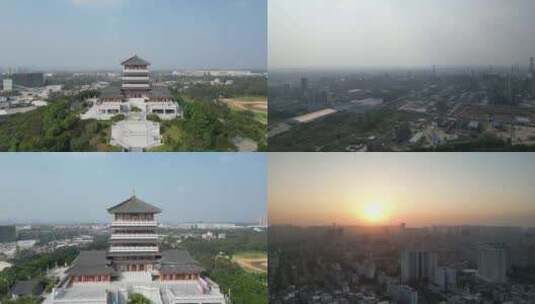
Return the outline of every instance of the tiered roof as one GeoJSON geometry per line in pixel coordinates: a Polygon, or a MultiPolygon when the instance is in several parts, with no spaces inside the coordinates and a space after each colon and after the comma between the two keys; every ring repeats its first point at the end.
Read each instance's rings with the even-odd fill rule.
{"type": "Polygon", "coordinates": [[[147,61],[141,58],[136,55],[133,56],[121,62],[121,65],[126,66],[124,65],[129,65],[142,66],[149,65],[151,64],[147,61]]]}
{"type": "Polygon", "coordinates": [[[161,213],[162,210],[139,199],[135,195],[119,204],[112,207],[108,209],[108,212],[112,214],[119,213],[161,213]]]}

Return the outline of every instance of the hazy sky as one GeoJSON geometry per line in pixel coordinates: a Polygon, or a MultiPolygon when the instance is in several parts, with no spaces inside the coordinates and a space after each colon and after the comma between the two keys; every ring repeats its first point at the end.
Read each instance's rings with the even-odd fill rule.
{"type": "Polygon", "coordinates": [[[269,0],[268,4],[269,34],[269,68],[342,68],[384,66],[457,65],[510,65],[516,63],[528,66],[530,56],[535,56],[535,36],[533,32],[535,25],[535,1],[530,0],[374,0],[269,0]]]}
{"type": "Polygon", "coordinates": [[[0,222],[12,221],[23,222],[57,222],[68,223],[79,222],[110,222],[111,218],[106,209],[125,200],[132,195],[133,188],[139,198],[163,209],[160,219],[165,222],[210,221],[256,222],[262,216],[266,215],[266,154],[230,153],[157,153],[153,154],[91,153],[0,153],[0,222]]]}
{"type": "Polygon", "coordinates": [[[387,215],[379,224],[399,224],[405,222],[409,226],[417,226],[437,224],[463,224],[534,225],[535,211],[535,154],[492,153],[305,153],[269,153],[268,200],[269,216],[271,223],[288,223],[305,225],[338,223],[343,224],[370,224],[364,214],[367,206],[379,204],[387,215]]]}
{"type": "Polygon", "coordinates": [[[135,53],[153,63],[156,68],[266,68],[267,46],[267,0],[59,0],[1,0],[0,5],[0,67],[21,66],[43,68],[97,68],[118,69],[120,61],[135,53]]]}

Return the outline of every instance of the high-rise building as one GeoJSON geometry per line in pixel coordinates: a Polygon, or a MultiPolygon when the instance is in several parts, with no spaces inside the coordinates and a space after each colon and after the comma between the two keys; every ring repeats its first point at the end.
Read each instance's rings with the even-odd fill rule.
{"type": "Polygon", "coordinates": [[[42,73],[16,73],[11,75],[12,80],[14,86],[19,86],[31,88],[38,87],[40,87],[44,85],[44,74],[42,73]]]}
{"type": "Polygon", "coordinates": [[[403,283],[408,283],[413,281],[432,280],[434,279],[434,276],[437,265],[437,255],[435,252],[423,250],[404,250],[401,255],[401,279],[403,283]]]}
{"type": "Polygon", "coordinates": [[[15,225],[9,225],[5,226],[0,226],[0,243],[5,242],[12,242],[16,241],[16,229],[15,225]]]}
{"type": "Polygon", "coordinates": [[[3,91],[7,92],[11,92],[13,89],[13,82],[11,78],[5,78],[7,79],[3,79],[3,91]]]}
{"type": "Polygon", "coordinates": [[[391,284],[387,284],[387,292],[389,296],[393,299],[394,303],[403,304],[418,304],[418,292],[409,286],[405,285],[391,284]]]}
{"type": "Polygon", "coordinates": [[[535,66],[534,57],[530,57],[529,77],[529,92],[532,97],[535,97],[535,66]]]}
{"type": "Polygon", "coordinates": [[[267,215],[262,216],[259,220],[259,221],[258,225],[260,226],[267,227],[268,225],[268,220],[267,215]]]}
{"type": "Polygon", "coordinates": [[[483,244],[479,246],[477,260],[478,270],[477,274],[483,280],[495,283],[502,283],[506,282],[507,259],[506,258],[506,249],[504,244],[496,243],[489,243],[487,244],[483,244]]]}
{"type": "Polygon", "coordinates": [[[535,245],[530,245],[527,249],[527,266],[531,268],[535,268],[535,245]]]}
{"type": "Polygon", "coordinates": [[[301,93],[304,94],[307,92],[308,88],[308,78],[301,78],[301,93]]]}
{"type": "Polygon", "coordinates": [[[457,270],[452,268],[446,267],[438,267],[435,272],[434,283],[443,291],[450,291],[457,288],[457,270]]]}

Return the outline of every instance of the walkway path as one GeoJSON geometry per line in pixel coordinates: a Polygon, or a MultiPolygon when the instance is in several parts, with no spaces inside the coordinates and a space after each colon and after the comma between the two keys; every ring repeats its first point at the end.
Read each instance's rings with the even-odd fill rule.
{"type": "Polygon", "coordinates": [[[161,145],[160,124],[156,122],[148,121],[144,119],[144,113],[130,113],[127,119],[116,123],[112,126],[111,135],[111,145],[118,145],[129,151],[141,151],[161,145]]]}

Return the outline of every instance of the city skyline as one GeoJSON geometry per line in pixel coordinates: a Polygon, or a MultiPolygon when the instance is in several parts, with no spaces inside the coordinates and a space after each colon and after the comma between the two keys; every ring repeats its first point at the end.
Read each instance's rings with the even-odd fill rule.
{"type": "Polygon", "coordinates": [[[372,226],[405,224],[412,227],[439,225],[466,225],[533,226],[532,219],[535,214],[535,206],[531,203],[535,191],[531,186],[535,180],[534,156],[528,154],[500,153],[479,153],[475,154],[453,153],[426,154],[416,153],[403,153],[345,154],[341,153],[287,154],[277,153],[269,155],[268,202],[270,224],[290,224],[306,226],[338,224],[372,226]]]}
{"type": "Polygon", "coordinates": [[[161,154],[58,153],[5,153],[0,156],[0,190],[3,194],[0,206],[0,223],[54,223],[58,224],[89,223],[107,223],[111,219],[106,209],[127,199],[135,193],[137,197],[166,211],[160,217],[161,223],[213,222],[255,223],[266,214],[266,159],[264,154],[201,153],[161,154]]]}
{"type": "Polygon", "coordinates": [[[525,67],[530,56],[534,56],[535,40],[530,33],[535,23],[530,13],[535,9],[535,2],[524,0],[517,0],[505,2],[497,0],[486,1],[478,0],[463,1],[459,0],[447,1],[433,0],[424,2],[418,1],[381,0],[377,1],[319,0],[299,0],[295,1],[274,0],[268,2],[269,20],[269,69],[323,69],[384,68],[406,68],[438,66],[510,66],[517,63],[525,67]]]}
{"type": "Polygon", "coordinates": [[[115,69],[118,62],[135,53],[150,58],[154,69],[266,69],[267,47],[267,5],[265,0],[243,1],[228,1],[220,0],[205,2],[186,0],[158,0],[157,2],[114,0],[57,0],[42,2],[24,1],[5,1],[0,4],[0,34],[3,38],[0,65],[3,69],[21,67],[33,69],[107,69],[115,69]]]}

